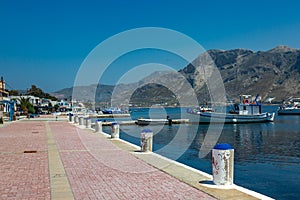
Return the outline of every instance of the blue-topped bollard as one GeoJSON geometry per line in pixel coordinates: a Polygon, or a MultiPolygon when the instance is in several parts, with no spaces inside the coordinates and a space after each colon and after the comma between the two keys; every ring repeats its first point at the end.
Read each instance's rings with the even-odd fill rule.
{"type": "Polygon", "coordinates": [[[219,185],[231,185],[233,184],[234,164],[234,150],[231,146],[230,144],[222,143],[220,144],[216,144],[212,151],[212,160],[213,180],[214,184],[219,185]]]}
{"type": "Polygon", "coordinates": [[[101,120],[97,120],[95,123],[95,131],[98,132],[102,132],[102,121],[101,120]]]}
{"type": "Polygon", "coordinates": [[[73,114],[71,113],[69,113],[69,121],[72,122],[73,122],[74,118],[73,119],[73,114]]]}
{"type": "Polygon", "coordinates": [[[153,132],[149,129],[144,129],[143,131],[142,129],[141,136],[141,151],[144,152],[152,152],[153,138],[153,132]]]}
{"type": "Polygon", "coordinates": [[[111,132],[111,138],[119,138],[119,124],[117,122],[113,122],[111,126],[112,131],[111,132]]]}

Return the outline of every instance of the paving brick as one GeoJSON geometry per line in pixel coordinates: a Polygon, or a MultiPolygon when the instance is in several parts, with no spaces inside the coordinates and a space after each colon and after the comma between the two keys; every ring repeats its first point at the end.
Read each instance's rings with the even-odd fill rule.
{"type": "Polygon", "coordinates": [[[35,122],[25,123],[19,122],[17,123],[12,123],[8,126],[1,127],[0,129],[0,195],[1,199],[50,199],[50,186],[48,170],[48,162],[45,129],[44,123],[40,122],[35,122]],[[24,153],[24,151],[36,151],[36,153],[24,153]]]}
{"type": "MultiPolygon", "coordinates": [[[[64,199],[65,192],[68,191],[65,182],[67,180],[75,199],[145,199],[213,199],[212,197],[203,192],[192,187],[153,167],[129,153],[122,150],[106,139],[87,130],[77,128],[67,122],[25,121],[20,121],[0,128],[0,199],[11,199],[15,200],[24,199],[64,199]],[[61,159],[63,169],[65,173],[56,173],[57,179],[53,178],[49,171],[48,160],[48,155],[50,159],[49,162],[57,162],[57,158],[61,159]],[[51,195],[51,190],[56,188],[55,182],[63,185],[61,189],[61,194],[57,193],[51,195]],[[49,127],[54,138],[47,138],[47,132],[49,127]],[[48,154],[49,149],[49,154],[60,157],[51,158],[48,154]]],[[[59,167],[50,166],[52,170],[60,170],[59,167]]]]}
{"type": "Polygon", "coordinates": [[[54,122],[49,124],[57,142],[62,160],[72,188],[77,188],[73,191],[75,199],[82,199],[86,198],[93,199],[101,198],[108,199],[214,199],[205,193],[194,188],[160,171],[135,157],[129,153],[122,150],[117,147],[110,142],[89,131],[77,128],[66,123],[56,123],[54,122]]]}

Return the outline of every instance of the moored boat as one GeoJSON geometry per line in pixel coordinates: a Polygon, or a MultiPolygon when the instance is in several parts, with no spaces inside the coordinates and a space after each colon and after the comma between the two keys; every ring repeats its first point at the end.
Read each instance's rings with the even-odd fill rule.
{"type": "Polygon", "coordinates": [[[116,107],[110,107],[110,108],[102,110],[102,113],[105,114],[122,114],[126,113],[126,111],[121,109],[122,108],[116,107]]]}
{"type": "Polygon", "coordinates": [[[253,100],[251,99],[251,95],[241,95],[240,98],[240,103],[235,106],[235,109],[228,113],[213,112],[207,111],[209,112],[202,112],[196,113],[200,115],[200,123],[251,123],[270,122],[274,121],[274,119],[275,113],[269,113],[267,112],[263,113],[261,112],[262,104],[257,101],[257,97],[253,100]]]}
{"type": "Polygon", "coordinates": [[[187,111],[188,113],[195,114],[200,114],[202,112],[214,112],[214,111],[211,107],[203,106],[198,106],[200,107],[188,108],[187,111]]]}
{"type": "Polygon", "coordinates": [[[166,119],[147,119],[141,118],[137,120],[137,124],[140,125],[151,125],[149,124],[154,125],[163,125],[168,124],[168,120],[166,119]]]}
{"type": "Polygon", "coordinates": [[[188,123],[189,121],[189,119],[171,119],[168,115],[166,119],[152,119],[146,118],[148,119],[142,118],[141,118],[137,120],[137,124],[142,126],[149,125],[168,125],[177,124],[188,123]]]}
{"type": "Polygon", "coordinates": [[[289,98],[288,100],[283,102],[281,106],[279,108],[277,112],[278,112],[278,115],[300,115],[300,98],[289,98]]]}

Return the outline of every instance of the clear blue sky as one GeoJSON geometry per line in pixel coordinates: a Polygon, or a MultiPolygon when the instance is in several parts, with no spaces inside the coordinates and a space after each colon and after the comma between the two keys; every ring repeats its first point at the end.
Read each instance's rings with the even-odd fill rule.
{"type": "Polygon", "coordinates": [[[199,0],[191,1],[152,0],[96,1],[51,1],[29,0],[23,1],[9,0],[0,0],[0,76],[3,76],[9,85],[8,89],[27,89],[33,84],[48,92],[72,86],[78,69],[85,58],[94,47],[109,37],[126,30],[141,27],[162,27],[172,29],[184,33],[198,42],[206,49],[227,49],[242,48],[254,50],[267,50],[279,45],[287,45],[291,47],[300,49],[300,2],[296,0],[286,1],[265,1],[261,0],[243,1],[216,1],[203,1],[199,0]]]}

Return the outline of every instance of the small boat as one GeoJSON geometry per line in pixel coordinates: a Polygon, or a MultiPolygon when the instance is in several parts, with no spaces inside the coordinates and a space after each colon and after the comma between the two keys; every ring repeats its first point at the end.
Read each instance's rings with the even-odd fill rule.
{"type": "Polygon", "coordinates": [[[278,112],[278,115],[300,115],[300,98],[290,98],[286,101],[283,101],[282,105],[279,108],[277,112],[278,112]]]}
{"type": "Polygon", "coordinates": [[[205,112],[199,112],[196,114],[200,115],[200,123],[251,123],[270,122],[274,121],[274,119],[275,113],[261,113],[261,110],[262,104],[257,101],[258,95],[252,102],[251,97],[251,95],[240,95],[240,103],[234,106],[235,109],[231,111],[228,113],[223,113],[207,111],[205,112]]]}
{"type": "Polygon", "coordinates": [[[137,124],[142,126],[149,125],[168,125],[177,124],[188,123],[189,121],[189,119],[171,119],[168,115],[166,119],[149,119],[141,118],[137,120],[137,124]]]}
{"type": "Polygon", "coordinates": [[[214,112],[214,111],[211,107],[203,106],[198,106],[200,107],[188,108],[187,111],[188,113],[193,114],[200,114],[202,112],[214,112]]]}
{"type": "Polygon", "coordinates": [[[117,107],[109,107],[111,108],[102,110],[102,113],[105,114],[122,114],[127,113],[125,111],[117,107]]]}
{"type": "Polygon", "coordinates": [[[169,123],[170,122],[166,119],[147,119],[141,118],[137,120],[137,124],[140,125],[165,125],[169,123]]]}

